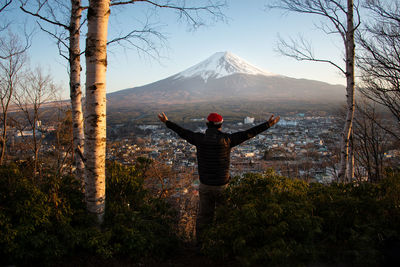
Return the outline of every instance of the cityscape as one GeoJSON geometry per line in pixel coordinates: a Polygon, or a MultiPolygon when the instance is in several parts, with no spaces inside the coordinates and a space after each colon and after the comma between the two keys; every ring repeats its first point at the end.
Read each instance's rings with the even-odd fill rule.
{"type": "MultiPolygon", "coordinates": [[[[262,173],[269,169],[273,169],[278,174],[286,177],[303,179],[309,182],[317,182],[327,184],[336,181],[338,173],[340,133],[342,129],[341,118],[335,115],[328,115],[314,114],[310,113],[295,113],[282,116],[278,124],[261,133],[255,137],[231,149],[230,176],[240,176],[247,173],[262,173]]],[[[107,145],[106,158],[110,161],[114,161],[127,165],[135,165],[138,158],[151,159],[164,168],[168,169],[177,177],[190,174],[195,182],[198,178],[196,156],[196,148],[184,140],[160,122],[144,123],[110,123],[107,128],[107,145]]],[[[57,146],[54,141],[56,132],[60,130],[55,122],[50,121],[43,123],[37,120],[35,133],[39,150],[44,157],[56,154],[61,158],[68,157],[68,142],[57,146]]],[[[22,130],[11,126],[9,130],[9,156],[20,160],[32,144],[33,130],[22,130]]],[[[263,122],[259,119],[247,116],[240,121],[231,120],[223,123],[222,131],[229,133],[243,131],[263,122]]],[[[397,166],[400,162],[400,152],[394,143],[379,152],[386,166],[397,166]]],[[[187,122],[177,124],[196,132],[206,132],[205,118],[192,118],[187,122]]],[[[358,180],[368,180],[366,170],[361,166],[357,168],[358,180]]]]}
{"type": "MultiPolygon", "coordinates": [[[[283,116],[278,124],[255,137],[232,149],[231,154],[231,175],[234,176],[252,172],[261,173],[272,167],[280,175],[295,178],[301,178],[311,182],[330,183],[337,178],[339,148],[341,125],[338,118],[332,115],[322,116],[312,116],[298,113],[290,116],[283,116]]],[[[196,153],[196,148],[181,138],[161,123],[153,124],[137,125],[136,136],[128,137],[118,137],[110,140],[107,151],[107,159],[119,161],[124,164],[134,164],[138,157],[150,158],[168,166],[179,173],[192,173],[197,176],[196,153]]],[[[230,133],[248,129],[262,122],[246,116],[243,121],[233,122],[224,122],[222,131],[230,133]]],[[[206,128],[205,119],[193,118],[192,123],[181,125],[193,131],[204,132],[206,128]]],[[[384,160],[398,160],[399,150],[390,149],[384,152],[384,160]]],[[[110,131],[118,131],[126,126],[119,124],[110,127],[110,131]]]]}

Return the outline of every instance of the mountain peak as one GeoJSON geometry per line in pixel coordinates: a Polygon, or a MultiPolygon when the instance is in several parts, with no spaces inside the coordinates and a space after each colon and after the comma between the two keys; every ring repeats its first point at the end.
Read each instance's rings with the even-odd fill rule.
{"type": "Polygon", "coordinates": [[[214,54],[205,60],[177,74],[175,78],[185,78],[199,76],[206,81],[210,78],[219,78],[227,76],[238,73],[254,75],[274,76],[275,74],[270,73],[266,71],[260,69],[252,65],[241,58],[228,51],[223,52],[218,52],[214,54]]]}

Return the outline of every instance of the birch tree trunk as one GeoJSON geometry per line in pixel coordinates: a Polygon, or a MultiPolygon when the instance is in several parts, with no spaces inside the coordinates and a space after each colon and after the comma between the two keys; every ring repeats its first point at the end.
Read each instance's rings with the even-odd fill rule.
{"type": "Polygon", "coordinates": [[[344,69],[340,65],[331,60],[316,58],[311,48],[304,39],[300,38],[299,42],[292,41],[288,43],[281,39],[278,49],[282,54],[300,60],[329,63],[338,69],[346,76],[346,99],[347,107],[345,123],[341,134],[340,155],[340,159],[338,175],[338,181],[345,182],[352,179],[354,171],[354,161],[349,155],[349,142],[352,131],[355,105],[355,92],[354,94],[355,82],[354,66],[355,56],[355,43],[354,39],[355,31],[360,24],[360,14],[358,6],[354,6],[354,0],[341,1],[327,0],[270,0],[274,3],[266,5],[271,8],[278,8],[299,13],[312,14],[324,17],[333,27],[323,25],[321,28],[326,34],[335,33],[340,35],[344,43],[345,48],[346,66],[344,69]],[[354,20],[354,14],[356,14],[356,23],[354,20]]]}
{"type": "Polygon", "coordinates": [[[64,55],[63,49],[59,46],[59,54],[69,61],[69,76],[71,105],[73,126],[73,149],[75,172],[75,176],[82,181],[82,185],[84,185],[84,164],[83,160],[84,140],[82,101],[81,80],[80,76],[81,72],[80,57],[81,53],[80,46],[80,41],[81,19],[82,11],[87,8],[81,6],[81,0],[70,0],[71,6],[68,12],[70,18],[68,23],[62,23],[60,18],[64,16],[64,11],[60,9],[56,1],[37,1],[34,3],[30,1],[21,2],[20,10],[47,23],[68,31],[69,40],[69,44],[64,44],[64,32],[56,30],[52,33],[46,30],[58,43],[64,45],[68,50],[68,56],[64,55]]]}
{"type": "MultiPolygon", "coordinates": [[[[37,130],[37,117],[36,108],[34,112],[32,131],[33,143],[34,165],[34,177],[38,176],[37,175],[38,169],[38,155],[39,149],[38,149],[37,130]]],[[[36,103],[34,104],[35,108],[37,106],[36,103]]]]}
{"type": "Polygon", "coordinates": [[[69,53],[70,75],[70,93],[72,113],[73,131],[73,141],[74,161],[76,169],[76,177],[82,181],[84,185],[84,163],[82,158],[84,149],[84,138],[83,119],[82,106],[81,75],[80,52],[80,23],[82,10],[81,5],[81,0],[71,0],[71,12],[69,32],[69,53]]]}
{"type": "Polygon", "coordinates": [[[354,62],[355,58],[354,25],[354,17],[353,13],[354,7],[353,0],[347,0],[347,27],[345,43],[346,49],[346,100],[347,106],[346,119],[344,129],[342,134],[341,147],[341,155],[339,173],[339,180],[347,182],[351,180],[349,168],[346,167],[350,165],[352,170],[353,162],[349,154],[349,150],[350,138],[352,131],[352,125],[354,117],[355,101],[355,93],[354,62]]]}
{"type": "Polygon", "coordinates": [[[105,164],[106,142],[106,91],[107,47],[107,30],[110,11],[110,0],[90,0],[88,12],[88,31],[86,41],[86,99],[85,122],[85,146],[84,153],[86,161],[85,164],[85,192],[88,211],[97,215],[100,223],[102,223],[104,214],[105,204],[105,164]]]}
{"type": "Polygon", "coordinates": [[[5,156],[7,132],[7,113],[6,113],[2,115],[3,119],[2,123],[3,131],[1,135],[1,144],[0,165],[3,165],[4,158],[5,156]]]}
{"type": "MultiPolygon", "coordinates": [[[[1,148],[0,161],[0,165],[3,165],[4,160],[5,156],[6,147],[7,135],[8,127],[7,123],[8,117],[8,109],[10,101],[12,96],[13,91],[12,93],[13,86],[11,81],[11,87],[10,85],[9,90],[3,98],[3,94],[1,97],[2,113],[2,126],[3,130],[1,136],[1,148]]],[[[10,80],[10,77],[8,77],[10,80]]]]}
{"type": "Polygon", "coordinates": [[[354,152],[353,133],[353,128],[352,126],[352,131],[350,136],[349,145],[348,157],[347,167],[346,171],[347,171],[346,177],[348,177],[348,181],[350,182],[354,179],[355,175],[355,166],[354,162],[355,162],[354,152]]]}

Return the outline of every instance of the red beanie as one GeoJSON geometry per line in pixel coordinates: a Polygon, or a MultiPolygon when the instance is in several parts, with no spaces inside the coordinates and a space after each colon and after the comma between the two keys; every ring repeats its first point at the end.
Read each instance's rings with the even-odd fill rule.
{"type": "Polygon", "coordinates": [[[210,113],[207,118],[208,123],[209,122],[213,122],[215,124],[222,124],[223,120],[222,116],[217,113],[210,113]]]}

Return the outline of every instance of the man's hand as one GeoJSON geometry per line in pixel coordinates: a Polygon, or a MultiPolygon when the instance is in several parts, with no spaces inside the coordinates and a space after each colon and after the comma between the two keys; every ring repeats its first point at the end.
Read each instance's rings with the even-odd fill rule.
{"type": "Polygon", "coordinates": [[[279,122],[280,118],[280,116],[279,116],[275,118],[274,119],[274,115],[271,115],[271,116],[268,121],[270,127],[271,127],[277,123],[279,122]]]}
{"type": "Polygon", "coordinates": [[[159,120],[164,123],[167,123],[165,122],[169,120],[168,119],[164,112],[160,113],[158,115],[159,120]]]}

